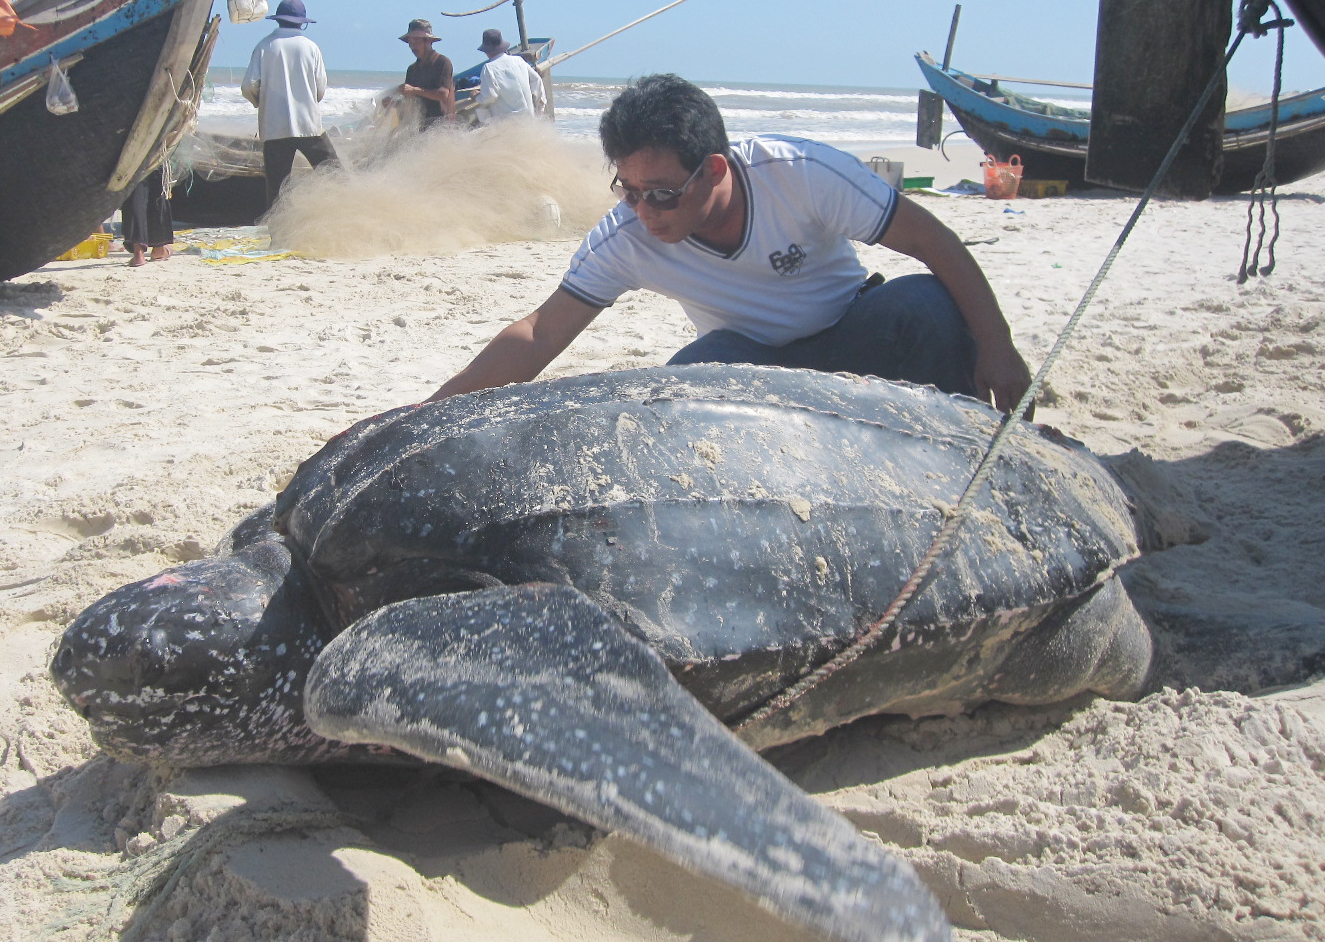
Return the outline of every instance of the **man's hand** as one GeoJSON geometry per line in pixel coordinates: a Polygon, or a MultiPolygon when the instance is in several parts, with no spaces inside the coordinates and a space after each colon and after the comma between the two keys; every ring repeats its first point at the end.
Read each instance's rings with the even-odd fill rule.
{"type": "MultiPolygon", "coordinates": [[[[978,346],[975,370],[975,381],[980,398],[986,401],[992,401],[1002,412],[1009,412],[1015,407],[1031,384],[1032,375],[1020,355],[1010,340],[1001,344],[986,344],[978,346]]],[[[1024,417],[1029,420],[1033,417],[1035,403],[1031,403],[1024,417]]]]}
{"type": "Polygon", "coordinates": [[[468,366],[441,386],[427,401],[435,401],[457,394],[532,380],[585,329],[602,309],[587,305],[559,287],[532,313],[506,327],[478,353],[468,366]]]}
{"type": "MultiPolygon", "coordinates": [[[[887,248],[906,254],[925,264],[951,295],[977,344],[977,353],[974,380],[980,397],[1006,412],[1013,409],[1030,384],[1031,374],[1012,342],[1009,328],[1000,310],[994,293],[978,264],[956,234],[925,209],[905,197],[898,197],[896,213],[880,244],[887,248]]],[[[1026,418],[1030,418],[1033,409],[1028,408],[1026,418]]]]}

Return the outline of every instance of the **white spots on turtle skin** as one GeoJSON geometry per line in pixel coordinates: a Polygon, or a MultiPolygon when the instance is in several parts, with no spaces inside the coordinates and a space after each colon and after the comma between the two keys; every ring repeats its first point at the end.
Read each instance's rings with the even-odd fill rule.
{"type": "Polygon", "coordinates": [[[571,503],[574,493],[568,485],[558,483],[546,488],[543,493],[544,501],[540,509],[547,511],[556,510],[565,511],[571,509],[571,503]]]}
{"type": "Polygon", "coordinates": [[[723,458],[723,448],[717,443],[706,439],[690,443],[690,447],[694,453],[711,471],[716,470],[717,465],[723,458]]]}

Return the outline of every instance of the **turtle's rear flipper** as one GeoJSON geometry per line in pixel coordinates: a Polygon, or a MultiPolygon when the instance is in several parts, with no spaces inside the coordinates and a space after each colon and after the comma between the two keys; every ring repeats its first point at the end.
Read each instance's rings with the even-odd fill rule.
{"type": "Polygon", "coordinates": [[[533,585],[411,600],[382,609],[356,622],[323,650],[308,680],[305,705],[310,724],[321,735],[344,741],[390,744],[426,759],[472,770],[483,777],[605,829],[618,831],[691,869],[728,882],[783,916],[837,940],[946,939],[948,927],[937,905],[909,867],[866,840],[844,819],[813,800],[755,754],[676,683],[656,654],[610,615],[572,587],[533,585]]]}

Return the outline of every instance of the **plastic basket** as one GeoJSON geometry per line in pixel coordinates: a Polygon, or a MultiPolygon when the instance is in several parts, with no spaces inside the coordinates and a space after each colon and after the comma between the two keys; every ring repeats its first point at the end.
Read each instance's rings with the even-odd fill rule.
{"type": "Polygon", "coordinates": [[[56,257],[55,261],[70,261],[75,260],[107,257],[113,236],[107,233],[94,233],[86,239],[64,253],[56,257]]]}
{"type": "Polygon", "coordinates": [[[1062,196],[1066,194],[1069,181],[1061,180],[1030,180],[1023,177],[1018,186],[1018,196],[1028,198],[1040,198],[1062,196]]]}
{"type": "Polygon", "coordinates": [[[984,170],[984,182],[987,197],[993,199],[1016,199],[1023,169],[1018,155],[1012,155],[1006,163],[998,161],[992,154],[986,154],[986,160],[980,163],[984,170]]]}

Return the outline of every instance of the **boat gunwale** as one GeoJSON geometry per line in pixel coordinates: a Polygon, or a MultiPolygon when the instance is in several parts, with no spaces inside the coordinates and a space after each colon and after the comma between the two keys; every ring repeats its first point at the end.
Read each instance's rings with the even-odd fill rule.
{"type": "MultiPolygon", "coordinates": [[[[985,123],[1048,145],[1063,145],[1078,141],[1083,144],[1088,139],[1090,119],[1043,115],[991,97],[987,94],[962,82],[960,76],[975,82],[984,81],[951,66],[945,69],[923,54],[917,54],[916,59],[932,88],[955,110],[962,107],[963,102],[972,102],[963,109],[985,123]],[[935,86],[935,77],[953,92],[953,98],[935,86]],[[995,120],[993,114],[1008,115],[1008,120],[995,120]]],[[[1266,103],[1225,111],[1224,134],[1227,146],[1255,146],[1250,141],[1259,134],[1256,143],[1262,143],[1268,134],[1271,115],[1271,103],[1266,103]]],[[[1325,119],[1325,87],[1279,99],[1278,131],[1313,130],[1318,122],[1325,119]]]]}
{"type": "MultiPolygon", "coordinates": [[[[121,0],[116,4],[88,21],[80,19],[90,11],[87,7],[66,18],[75,21],[66,32],[58,32],[43,45],[34,47],[7,67],[0,69],[0,90],[47,68],[52,57],[61,60],[82,53],[146,21],[171,12],[184,0],[121,0]]],[[[51,30],[54,24],[42,24],[47,30],[51,30]]]]}

